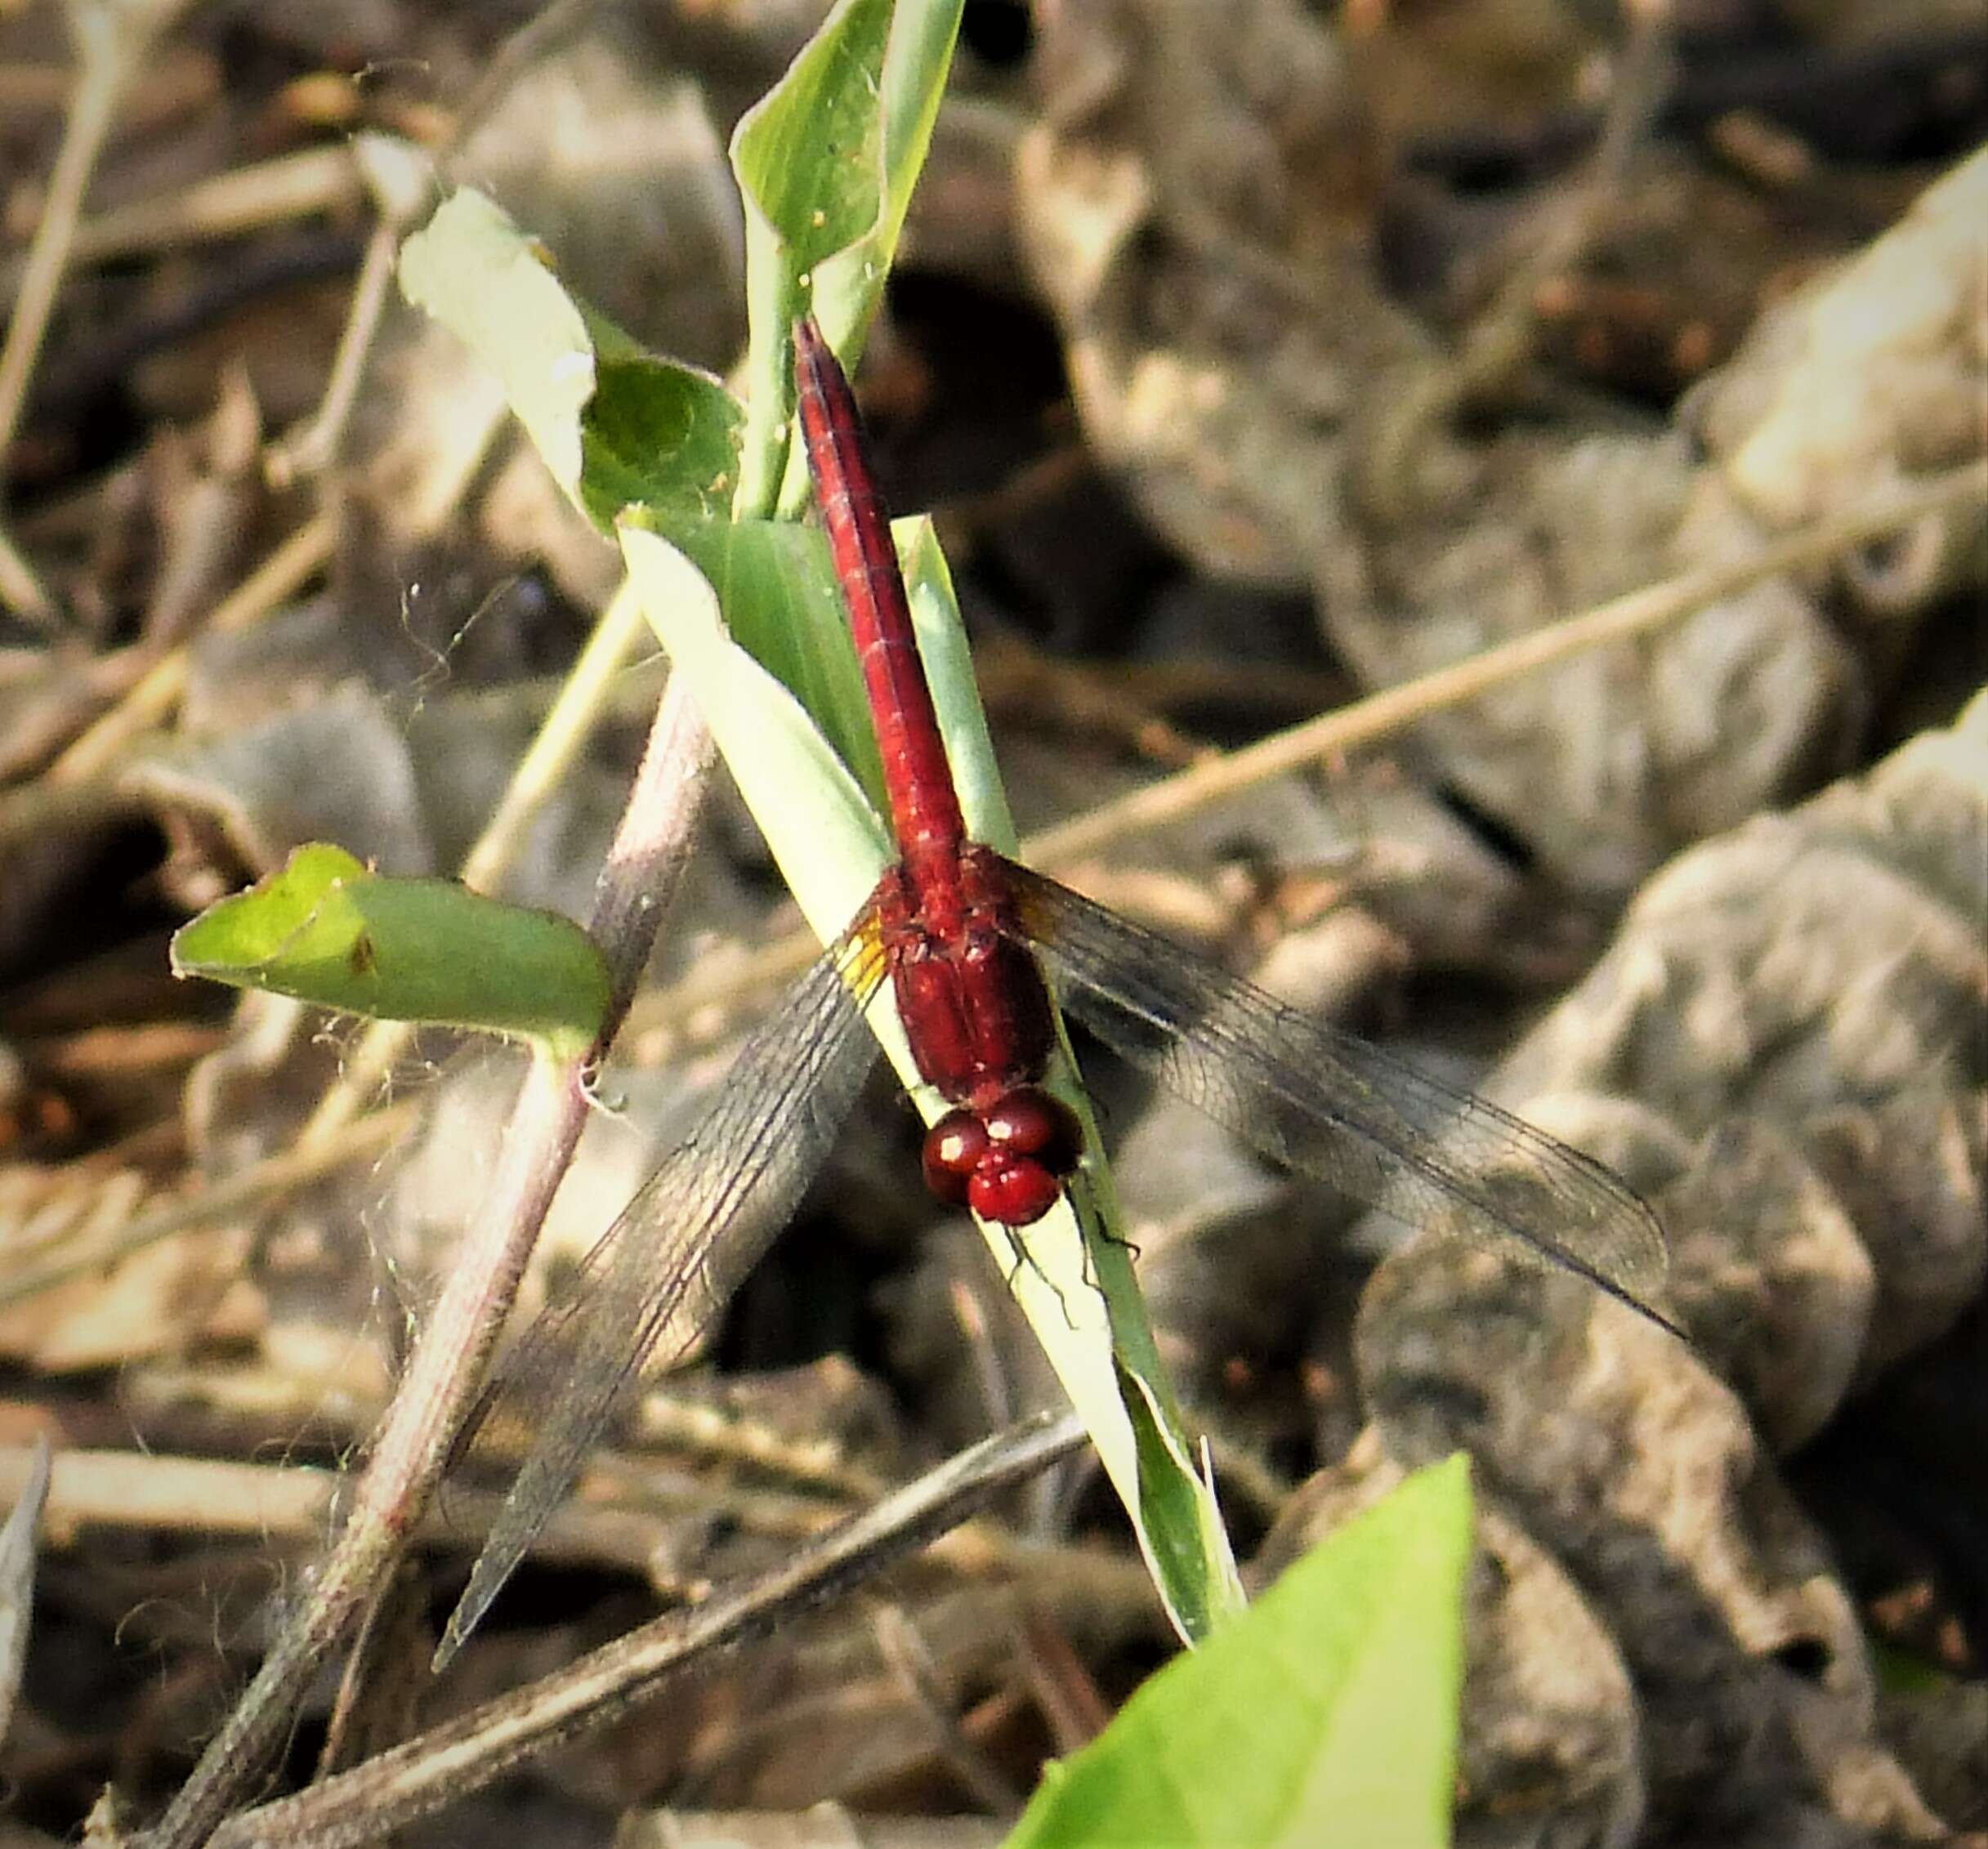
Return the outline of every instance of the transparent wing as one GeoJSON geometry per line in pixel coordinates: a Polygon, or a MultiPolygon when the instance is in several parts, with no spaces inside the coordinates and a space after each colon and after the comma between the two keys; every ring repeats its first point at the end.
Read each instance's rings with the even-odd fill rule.
{"type": "Polygon", "coordinates": [[[536,1436],[444,1635],[438,1666],[467,1637],[574,1481],[584,1457],[630,1382],[666,1339],[679,1351],[722,1306],[784,1226],[832,1147],[878,1052],[861,1012],[882,976],[882,964],[864,919],[809,969],[744,1045],[704,1114],[587,1256],[576,1292],[538,1319],[503,1362],[478,1423],[529,1424],[536,1436]]]}
{"type": "Polygon", "coordinates": [[[1664,1236],[1651,1210],[1606,1167],[1483,1100],[1439,1083],[1363,1040],[1306,1016],[1205,958],[1135,925],[1040,874],[1010,864],[1021,918],[1065,1006],[1106,1043],[1273,1159],[1322,1179],[1406,1221],[1504,1248],[1575,1273],[1667,1327],[1673,1326],[1651,1303],[1661,1293],[1669,1262],[1664,1236]]]}

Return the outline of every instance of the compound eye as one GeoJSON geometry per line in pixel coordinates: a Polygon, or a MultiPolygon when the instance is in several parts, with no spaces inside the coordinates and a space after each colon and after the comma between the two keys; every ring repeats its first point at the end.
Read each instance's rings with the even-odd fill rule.
{"type": "Polygon", "coordinates": [[[1039,1087],[1017,1088],[1003,1096],[985,1118],[985,1132],[994,1143],[1018,1155],[1030,1156],[1053,1175],[1066,1174],[1075,1167],[1082,1146],[1081,1130],[1071,1112],[1059,1101],[1039,1087]]]}
{"type": "Polygon", "coordinates": [[[1037,1161],[1027,1159],[1002,1162],[998,1156],[974,1173],[967,1188],[967,1203],[982,1219],[1014,1227],[1027,1226],[1042,1218],[1057,1202],[1062,1190],[1060,1178],[1037,1161]]]}
{"type": "Polygon", "coordinates": [[[933,1195],[947,1204],[958,1205],[967,1203],[969,1180],[985,1160],[992,1145],[987,1129],[978,1117],[962,1109],[949,1112],[928,1129],[923,1146],[923,1166],[927,1186],[933,1195]]]}

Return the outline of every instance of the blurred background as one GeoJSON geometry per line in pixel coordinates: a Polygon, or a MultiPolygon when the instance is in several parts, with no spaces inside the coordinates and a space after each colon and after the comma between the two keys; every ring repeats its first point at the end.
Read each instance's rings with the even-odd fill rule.
{"type": "MultiPolygon", "coordinates": [[[[1988,1075],[1988,514],[1977,486],[1886,538],[1830,528],[1979,460],[1988,423],[1988,28],[1977,0],[967,0],[954,77],[858,385],[891,506],[935,515],[1024,836],[1620,596],[1809,535],[1796,567],[1292,772],[1218,778],[1162,828],[1099,828],[1046,864],[1070,883],[1609,1159],[1664,1218],[1688,1350],[1586,1292],[1359,1218],[1083,1047],[1159,1329],[1253,1586],[1418,1463],[1469,1448],[1480,1500],[1457,1840],[1481,1846],[1928,1842],[1988,1826],[1988,1487],[1981,1196],[1988,1075]]],[[[726,143],[825,13],[806,1],[0,1],[0,1503],[23,1492],[37,1436],[101,1468],[56,1479],[0,1766],[15,1840],[71,1839],[106,1780],[142,1811],[183,1779],[331,1524],[326,1477],[363,1442],[501,1140],[515,1064],[431,1034],[407,1050],[391,1093],[421,1106],[301,1175],[278,1168],[355,1041],[352,1025],[170,977],[166,939],[190,913],[324,838],[401,874],[457,870],[619,578],[619,554],[565,502],[467,355],[398,297],[391,256],[450,185],[480,186],[546,246],[563,282],[656,351],[725,373],[744,348],[744,231],[726,143]]],[[[684,1372],[656,1382],[560,1529],[447,1677],[387,1692],[376,1738],[395,1738],[737,1575],[1055,1391],[972,1233],[911,1186],[919,1127],[884,1075],[792,1227],[684,1372]]],[[[547,1841],[605,1840],[632,1806],[786,1817],[820,1801],[990,1833],[1173,1647],[1110,1497],[1079,1463],[1004,1507],[998,1546],[928,1555],[505,1786],[503,1826],[547,1841]]],[[[745,811],[721,780],[687,877],[526,1292],[543,1302],[708,1093],[739,1033],[776,1003],[797,921],[745,811]]],[[[664,675],[637,659],[501,875],[503,895],[583,917],[664,675]]],[[[421,1665],[489,1516],[475,1482],[444,1498],[401,1603],[421,1665]]],[[[328,1686],[290,1745],[300,1780],[326,1737],[328,1686]]],[[[489,1823],[478,1798],[422,1829],[443,1842],[489,1823]]]]}

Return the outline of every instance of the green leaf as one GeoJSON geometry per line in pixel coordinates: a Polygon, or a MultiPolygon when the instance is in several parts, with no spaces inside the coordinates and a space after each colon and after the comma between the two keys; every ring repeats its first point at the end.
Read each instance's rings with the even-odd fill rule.
{"type": "Polygon", "coordinates": [[[399,274],[406,297],[452,330],[491,372],[561,487],[604,529],[628,502],[641,502],[662,529],[676,533],[726,517],[736,486],[744,409],[719,382],[695,368],[651,356],[605,317],[574,301],[552,273],[541,249],[493,201],[469,188],[454,192],[402,247],[399,274]]]}
{"type": "MultiPolygon", "coordinates": [[[[884,123],[886,194],[883,220],[870,257],[880,271],[887,271],[922,169],[948,78],[963,9],[963,0],[919,0],[897,7],[886,57],[881,101],[884,123]]],[[[854,332],[866,326],[868,315],[849,324],[854,332]]]]}
{"type": "Polygon", "coordinates": [[[730,156],[745,205],[749,347],[747,375],[750,420],[744,441],[739,512],[752,516],[797,511],[806,500],[806,473],[788,453],[788,433],[793,404],[791,327],[797,315],[811,311],[851,370],[878,301],[945,88],[962,0],[841,0],[777,86],[739,122],[730,156]]]}
{"type": "MultiPolygon", "coordinates": [[[[892,522],[892,529],[918,643],[966,820],[973,836],[1012,855],[1018,852],[1018,842],[977,686],[977,680],[950,573],[929,516],[917,516],[892,522]]],[[[838,621],[847,628],[847,614],[838,603],[838,621]]]]}
{"type": "Polygon", "coordinates": [[[620,537],[629,578],[676,673],[685,675],[743,797],[762,828],[810,927],[824,943],[834,940],[849,923],[896,853],[887,830],[847,766],[791,691],[733,639],[721,617],[716,592],[698,565],[660,536],[624,522],[620,537]]]}
{"type": "Polygon", "coordinates": [[[557,1058],[579,1057],[592,1046],[608,1005],[609,977],[598,949],[582,927],[561,915],[502,903],[447,880],[390,878],[374,874],[344,849],[319,842],[296,849],[286,865],[248,891],[219,901],[179,930],[172,943],[175,973],[282,994],[346,1013],[484,1031],[536,1043],[557,1058]]]}
{"type": "Polygon", "coordinates": [[[734,167],[759,215],[780,238],[784,266],[797,276],[871,231],[881,214],[884,188],[884,124],[878,105],[883,61],[891,27],[892,0],[842,0],[774,87],[739,120],[731,147],[734,167]]]}
{"type": "Polygon", "coordinates": [[[1460,1456],[1417,1473],[1293,1565],[1248,1613],[1198,1651],[1177,1659],[1147,1680],[1097,1740],[1063,1764],[1052,1766],[1006,1849],[1251,1845],[1256,1849],[1438,1849],[1449,1842],[1463,1660],[1463,1590],[1472,1529],[1467,1462],[1460,1456]]]}
{"type": "MultiPolygon", "coordinates": [[[[596,390],[581,415],[582,462],[579,498],[584,511],[605,531],[626,507],[638,504],[662,531],[689,534],[701,527],[725,527],[735,487],[743,409],[720,382],[692,368],[641,353],[610,360],[603,350],[596,362],[596,390]]],[[[589,313],[590,328],[602,324],[589,313]]]]}
{"type": "Polygon", "coordinates": [[[799,699],[877,804],[882,802],[882,766],[855,647],[821,532],[788,521],[752,520],[671,535],[712,583],[731,637],[799,699]]]}
{"type": "Polygon", "coordinates": [[[795,318],[811,309],[814,265],[872,234],[881,220],[884,195],[882,120],[878,101],[892,14],[890,0],[841,0],[773,89],[740,118],[731,141],[730,159],[744,204],[749,338],[746,374],[748,414],[737,511],[743,516],[770,516],[779,498],[793,402],[791,330],[795,318]]]}

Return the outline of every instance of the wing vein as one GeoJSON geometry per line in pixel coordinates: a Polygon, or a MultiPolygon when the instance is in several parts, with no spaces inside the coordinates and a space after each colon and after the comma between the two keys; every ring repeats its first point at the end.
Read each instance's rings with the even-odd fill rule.
{"type": "Polygon", "coordinates": [[[1481,1098],[1450,1088],[1357,1038],[1306,1016],[1213,962],[1124,919],[1039,874],[1016,865],[1011,869],[1024,922],[1072,1012],[1123,1056],[1149,1070],[1271,1159],[1327,1181],[1358,1199],[1419,1224],[1476,1237],[1568,1270],[1661,1322],[1646,1299],[1660,1293],[1668,1260],[1660,1230],[1646,1205],[1605,1166],[1481,1098]]]}
{"type": "Polygon", "coordinates": [[[505,1358],[486,1400],[485,1415],[538,1427],[537,1440],[511,1488],[444,1638],[445,1656],[467,1637],[570,1485],[595,1438],[672,1324],[684,1345],[764,1254],[829,1153],[876,1056],[862,1013],[881,976],[881,962],[859,926],[818,961],[745,1042],[703,1114],[582,1262],[580,1284],[568,1301],[543,1313],[505,1358]]]}

